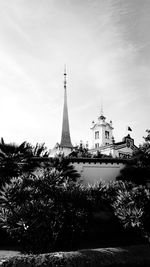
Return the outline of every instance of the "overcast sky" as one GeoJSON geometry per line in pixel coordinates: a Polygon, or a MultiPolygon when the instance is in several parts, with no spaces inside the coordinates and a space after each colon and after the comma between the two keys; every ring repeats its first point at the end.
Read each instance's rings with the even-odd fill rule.
{"type": "Polygon", "coordinates": [[[136,145],[142,142],[146,129],[150,128],[150,14],[150,0],[144,0],[17,0],[0,0],[0,120],[0,135],[7,142],[13,142],[20,143],[26,140],[34,144],[38,142],[45,142],[48,148],[53,148],[56,142],[60,142],[62,122],[63,98],[63,74],[64,64],[67,64],[67,88],[71,138],[74,145],[81,140],[90,142],[90,128],[92,120],[96,120],[100,113],[101,103],[103,101],[104,116],[113,121],[115,141],[121,141],[126,132],[126,126],[129,125],[133,130],[131,135],[135,140],[136,145]]]}

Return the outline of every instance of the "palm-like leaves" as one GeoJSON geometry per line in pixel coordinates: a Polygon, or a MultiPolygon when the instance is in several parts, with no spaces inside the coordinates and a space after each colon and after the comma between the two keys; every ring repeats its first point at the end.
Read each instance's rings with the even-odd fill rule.
{"type": "Polygon", "coordinates": [[[46,151],[46,148],[44,144],[39,144],[37,143],[35,147],[30,144],[26,142],[21,143],[23,144],[17,145],[14,143],[7,144],[5,143],[3,138],[1,138],[0,145],[0,186],[6,182],[9,182],[10,178],[13,177],[17,177],[23,173],[29,173],[35,171],[36,168],[41,166],[41,161],[39,158],[46,157],[50,154],[46,151]]]}
{"type": "Polygon", "coordinates": [[[52,160],[51,165],[53,167],[60,172],[61,172],[62,176],[63,177],[65,178],[63,179],[69,179],[71,181],[76,182],[76,181],[80,176],[80,175],[77,171],[72,164],[71,164],[69,159],[62,156],[58,157],[57,157],[52,160]]]}

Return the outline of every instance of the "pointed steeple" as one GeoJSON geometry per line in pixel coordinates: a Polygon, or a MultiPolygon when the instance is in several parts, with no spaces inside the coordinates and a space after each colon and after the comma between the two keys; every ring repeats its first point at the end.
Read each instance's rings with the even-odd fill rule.
{"type": "Polygon", "coordinates": [[[67,74],[66,71],[66,67],[65,65],[64,72],[64,99],[63,114],[62,131],[60,147],[65,148],[73,148],[71,141],[70,135],[69,122],[68,115],[67,98],[67,83],[66,78],[67,74]]]}

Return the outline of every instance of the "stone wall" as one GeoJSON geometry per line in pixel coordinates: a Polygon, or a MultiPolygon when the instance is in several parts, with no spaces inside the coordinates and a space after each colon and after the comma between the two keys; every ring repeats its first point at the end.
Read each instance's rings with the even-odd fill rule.
{"type": "Polygon", "coordinates": [[[83,184],[93,184],[100,181],[104,181],[107,182],[115,180],[118,175],[119,175],[121,168],[122,170],[127,162],[127,160],[113,159],[98,159],[92,158],[94,159],[76,158],[78,159],[73,158],[75,159],[71,159],[71,161],[75,168],[79,173],[83,182],[83,184]]]}

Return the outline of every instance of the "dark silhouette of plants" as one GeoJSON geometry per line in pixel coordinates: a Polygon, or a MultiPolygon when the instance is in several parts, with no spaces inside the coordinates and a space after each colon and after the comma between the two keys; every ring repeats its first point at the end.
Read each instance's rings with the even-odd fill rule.
{"type": "Polygon", "coordinates": [[[14,239],[21,243],[21,244],[26,251],[35,253],[51,251],[58,249],[66,249],[70,248],[78,242],[78,240],[83,233],[87,222],[87,211],[85,207],[86,195],[79,184],[72,183],[72,181],[68,179],[68,176],[62,178],[62,173],[54,168],[50,168],[46,171],[45,169],[37,175],[29,175],[28,177],[24,175],[17,178],[12,178],[9,183],[3,186],[0,195],[0,224],[14,239]]]}
{"type": "Polygon", "coordinates": [[[133,230],[143,237],[149,238],[150,234],[150,191],[146,187],[141,185],[139,186],[135,185],[135,184],[120,182],[116,194],[114,201],[112,204],[112,206],[114,210],[115,215],[117,216],[124,228],[133,230]]]}
{"type": "Polygon", "coordinates": [[[24,173],[27,173],[34,172],[36,168],[40,167],[41,166],[41,162],[40,158],[47,157],[49,155],[44,144],[36,144],[36,146],[35,147],[30,144],[26,142],[21,143],[23,144],[18,145],[14,143],[8,143],[10,144],[5,143],[3,138],[1,138],[0,145],[0,188],[5,182],[9,182],[10,178],[14,177],[18,177],[20,175],[24,173]]]}
{"type": "Polygon", "coordinates": [[[125,166],[125,168],[121,170],[120,174],[117,178],[119,181],[119,179],[125,181],[130,181],[137,184],[141,184],[145,185],[150,179],[150,130],[147,130],[147,135],[148,136],[144,137],[145,142],[142,144],[144,145],[140,145],[139,148],[134,154],[131,161],[125,166]]]}
{"type": "Polygon", "coordinates": [[[75,147],[73,151],[69,156],[69,157],[73,158],[71,157],[84,158],[91,158],[92,156],[90,152],[89,153],[88,145],[84,146],[82,142],[82,140],[79,145],[75,147]]]}
{"type": "Polygon", "coordinates": [[[53,167],[60,172],[61,176],[66,180],[69,179],[69,181],[76,182],[80,177],[80,175],[74,167],[70,162],[69,158],[65,158],[64,156],[60,155],[60,156],[53,158],[50,160],[50,165],[48,166],[53,167]]]}

